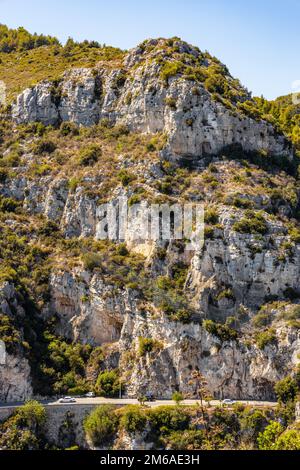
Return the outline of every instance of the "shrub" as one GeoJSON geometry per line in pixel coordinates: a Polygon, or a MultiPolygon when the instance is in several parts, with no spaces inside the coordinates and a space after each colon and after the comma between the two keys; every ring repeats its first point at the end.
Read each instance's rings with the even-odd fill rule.
{"type": "Polygon", "coordinates": [[[120,389],[120,382],[119,375],[117,370],[112,370],[110,371],[106,371],[100,373],[97,379],[96,386],[97,393],[101,396],[112,398],[118,396],[120,389]]]}
{"type": "Polygon", "coordinates": [[[63,137],[64,136],[70,135],[75,136],[79,135],[79,129],[77,125],[71,122],[63,122],[60,127],[60,133],[63,137]]]}
{"type": "MultiPolygon", "coordinates": [[[[21,334],[14,325],[12,319],[8,316],[1,313],[0,316],[0,340],[4,341],[6,348],[7,352],[11,354],[15,352],[19,346],[21,342],[21,334]]],[[[1,275],[0,279],[3,277],[1,275]]]]}
{"type": "Polygon", "coordinates": [[[266,346],[270,345],[275,343],[276,339],[276,333],[274,329],[272,328],[266,331],[257,333],[255,337],[255,340],[259,349],[263,350],[266,346]]]}
{"type": "Polygon", "coordinates": [[[129,254],[129,252],[126,246],[126,244],[123,244],[123,243],[119,245],[116,250],[117,255],[124,257],[128,256],[129,254]]]}
{"type": "Polygon", "coordinates": [[[206,320],[203,322],[203,326],[206,331],[212,335],[216,336],[218,338],[223,342],[237,340],[238,336],[238,335],[237,331],[231,328],[226,325],[223,325],[219,323],[217,323],[211,320],[206,320]]]}
{"type": "Polygon", "coordinates": [[[214,225],[218,224],[219,220],[219,215],[217,209],[214,207],[209,207],[207,208],[206,208],[204,216],[204,222],[207,224],[214,225]]]}
{"type": "Polygon", "coordinates": [[[283,433],[284,429],[280,423],[273,421],[266,427],[266,428],[263,433],[260,433],[257,439],[258,447],[261,450],[273,450],[275,445],[275,443],[279,436],[283,433]]]}
{"type": "Polygon", "coordinates": [[[247,210],[244,217],[233,225],[233,230],[240,233],[247,234],[259,234],[264,235],[267,233],[268,229],[267,223],[262,213],[257,212],[253,211],[247,210]]]}
{"type": "Polygon", "coordinates": [[[56,150],[56,145],[53,141],[49,140],[40,140],[40,141],[34,144],[32,149],[34,153],[34,154],[39,155],[45,153],[51,154],[52,153],[56,150]]]}
{"type": "Polygon", "coordinates": [[[172,396],[172,400],[178,405],[184,400],[184,398],[183,394],[177,391],[175,392],[174,392],[172,396]]]}
{"type": "Polygon", "coordinates": [[[174,110],[176,110],[177,104],[177,100],[175,98],[171,97],[166,97],[164,101],[167,106],[174,110]]]}
{"type": "Polygon", "coordinates": [[[161,346],[159,342],[158,341],[151,338],[147,338],[139,337],[139,341],[138,352],[140,357],[142,357],[146,355],[148,353],[150,353],[155,350],[160,349],[161,346]]]}
{"type": "Polygon", "coordinates": [[[276,383],[274,388],[278,401],[281,403],[288,404],[286,403],[292,402],[296,399],[298,391],[298,389],[296,381],[289,376],[276,383]]]}
{"type": "Polygon", "coordinates": [[[167,432],[185,430],[188,426],[190,421],[190,417],[187,411],[180,407],[176,406],[175,407],[169,406],[160,406],[149,411],[149,419],[151,427],[154,432],[167,432]]]}
{"type": "Polygon", "coordinates": [[[280,314],[280,318],[285,320],[290,326],[298,328],[300,327],[300,306],[296,305],[285,310],[280,314]]]}
{"type": "Polygon", "coordinates": [[[272,322],[272,318],[273,316],[271,312],[265,312],[267,313],[260,312],[262,313],[259,313],[253,317],[252,322],[253,326],[256,328],[267,326],[272,322]]]}
{"type": "Polygon", "coordinates": [[[277,439],[273,448],[277,451],[277,450],[294,451],[299,451],[300,449],[300,434],[299,430],[287,430],[281,435],[277,439]]]}
{"type": "Polygon", "coordinates": [[[219,301],[223,299],[231,300],[235,300],[235,297],[233,292],[232,289],[226,289],[222,291],[221,291],[217,297],[218,302],[219,301]]]}
{"type": "Polygon", "coordinates": [[[43,429],[46,419],[46,412],[44,407],[36,401],[30,401],[23,406],[17,409],[14,414],[5,421],[1,426],[0,441],[0,445],[1,449],[12,450],[38,450],[43,448],[43,429]]]}
{"type": "Polygon", "coordinates": [[[113,438],[117,431],[118,427],[119,419],[115,412],[115,408],[110,405],[102,405],[92,411],[90,415],[85,419],[84,424],[84,430],[87,437],[92,442],[94,446],[103,446],[109,444],[113,438]]]}
{"type": "Polygon", "coordinates": [[[228,85],[225,78],[221,75],[215,75],[208,77],[205,81],[205,86],[207,90],[211,93],[216,93],[222,95],[224,95],[228,90],[228,85]]]}
{"type": "Polygon", "coordinates": [[[122,415],[120,423],[122,427],[129,433],[134,433],[143,431],[145,428],[147,420],[144,412],[140,407],[136,405],[125,407],[125,411],[122,415]]]}
{"type": "Polygon", "coordinates": [[[79,152],[79,156],[78,161],[81,166],[89,166],[95,164],[98,160],[102,154],[102,150],[100,146],[96,144],[90,144],[89,146],[83,149],[79,152]]]}
{"type": "Polygon", "coordinates": [[[135,176],[127,171],[128,170],[123,169],[118,173],[118,177],[124,187],[128,186],[133,180],[134,182],[135,176]]]}
{"type": "Polygon", "coordinates": [[[13,213],[17,211],[22,205],[22,203],[11,198],[5,198],[1,196],[0,197],[0,212],[11,212],[13,213]]]}
{"type": "Polygon", "coordinates": [[[98,253],[89,252],[82,255],[82,259],[83,265],[85,270],[89,271],[93,271],[95,268],[99,268],[101,266],[102,256],[98,253]]]}
{"type": "Polygon", "coordinates": [[[0,168],[0,183],[5,183],[6,179],[7,181],[8,175],[8,170],[4,168],[0,168]]]}
{"type": "Polygon", "coordinates": [[[57,234],[58,231],[59,233],[59,228],[55,222],[51,220],[45,220],[37,232],[41,236],[50,237],[54,235],[52,234],[57,234]]]}
{"type": "Polygon", "coordinates": [[[32,400],[27,402],[21,407],[17,409],[18,421],[20,425],[25,426],[31,429],[31,430],[35,430],[40,427],[45,423],[46,419],[46,411],[43,405],[36,401],[32,400]]]}
{"type": "Polygon", "coordinates": [[[173,432],[165,438],[164,437],[164,442],[166,447],[171,450],[181,450],[185,451],[198,450],[202,449],[203,444],[206,442],[206,438],[204,430],[185,430],[181,431],[173,432]]]}
{"type": "Polygon", "coordinates": [[[292,241],[297,244],[300,244],[300,230],[297,228],[291,228],[289,231],[289,235],[292,241]]]}
{"type": "Polygon", "coordinates": [[[160,74],[160,78],[167,84],[170,78],[175,76],[182,72],[184,68],[184,64],[181,62],[175,61],[171,62],[169,61],[164,63],[161,69],[160,74]]]}
{"type": "Polygon", "coordinates": [[[249,438],[256,440],[258,436],[265,428],[268,423],[266,416],[264,411],[256,409],[246,409],[242,414],[240,419],[241,429],[243,433],[246,433],[249,438]]]}

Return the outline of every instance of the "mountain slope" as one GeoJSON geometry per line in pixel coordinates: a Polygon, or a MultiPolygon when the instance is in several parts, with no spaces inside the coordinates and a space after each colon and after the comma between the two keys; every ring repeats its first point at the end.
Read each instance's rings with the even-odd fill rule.
{"type": "MultiPolygon", "coordinates": [[[[178,39],[147,41],[127,53],[116,51],[98,63],[106,49],[92,46],[92,67],[77,68],[63,59],[66,50],[60,46],[43,46],[26,53],[38,61],[32,66],[37,68],[54,47],[59,48],[56,80],[50,81],[44,64],[32,78],[44,80],[14,97],[19,85],[29,86],[29,77],[10,86],[12,71],[3,66],[0,78],[7,82],[12,98],[11,106],[3,110],[0,130],[1,314],[0,333],[8,348],[9,362],[1,371],[0,393],[2,400],[16,400],[33,394],[82,393],[92,388],[103,394],[102,381],[113,381],[112,394],[119,390],[119,380],[123,381],[125,394],[135,396],[150,391],[161,397],[171,396],[174,390],[194,394],[190,379],[191,370],[198,368],[206,378],[211,395],[221,398],[227,396],[239,399],[274,399],[274,384],[298,370],[300,348],[299,327],[299,300],[300,246],[298,161],[291,141],[268,121],[261,118],[263,103],[251,99],[250,95],[218,60],[178,39]],[[205,245],[189,252],[185,240],[135,240],[133,235],[140,227],[130,227],[121,243],[99,240],[103,214],[99,210],[100,205],[122,197],[128,197],[130,207],[139,202],[163,204],[197,202],[205,204],[205,245]],[[15,371],[16,357],[22,370],[15,371]]],[[[88,45],[75,45],[80,61],[89,60],[88,45]]],[[[5,53],[8,61],[17,65],[17,52],[5,53]]],[[[265,112],[276,112],[266,107],[265,112]]]]}

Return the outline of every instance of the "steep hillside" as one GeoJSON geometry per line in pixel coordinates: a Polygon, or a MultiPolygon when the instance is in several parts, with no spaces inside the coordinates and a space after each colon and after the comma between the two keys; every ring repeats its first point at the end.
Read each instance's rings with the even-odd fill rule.
{"type": "MultiPolygon", "coordinates": [[[[298,374],[300,347],[300,307],[299,303],[300,243],[298,159],[291,141],[259,113],[274,113],[275,106],[254,99],[218,60],[177,38],[146,41],[127,53],[93,44],[72,45],[69,53],[61,45],[47,45],[23,52],[18,50],[1,54],[0,77],[7,85],[11,102],[2,112],[0,132],[0,164],[1,296],[0,337],[6,343],[8,355],[6,366],[0,369],[0,398],[7,401],[29,398],[34,394],[83,393],[89,390],[108,395],[118,394],[121,381],[125,395],[135,396],[149,391],[160,397],[170,397],[175,390],[195,396],[190,380],[191,370],[199,369],[205,378],[212,397],[244,399],[275,399],[275,383],[289,376],[292,381],[298,374]],[[205,207],[205,243],[188,250],[186,240],[139,240],[134,236],[141,227],[129,227],[121,241],[99,240],[104,215],[99,208],[102,203],[115,202],[122,196],[128,198],[130,208],[141,201],[145,212],[147,204],[203,203],[205,207]],[[25,74],[17,75],[18,66],[25,74]]],[[[284,131],[290,135],[290,121],[278,118],[284,131]]]]}

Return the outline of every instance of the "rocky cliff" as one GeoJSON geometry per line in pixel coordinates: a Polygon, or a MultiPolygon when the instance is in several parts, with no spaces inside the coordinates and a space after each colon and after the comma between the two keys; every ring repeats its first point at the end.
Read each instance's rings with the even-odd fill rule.
{"type": "Polygon", "coordinates": [[[298,369],[300,351],[299,322],[300,231],[299,226],[299,185],[296,172],[297,162],[291,142],[268,122],[255,115],[254,102],[249,94],[216,59],[181,41],[149,40],[127,54],[122,63],[66,71],[57,81],[44,81],[22,92],[12,104],[12,114],[1,123],[0,160],[1,253],[3,288],[1,304],[1,336],[9,347],[7,365],[0,367],[0,399],[8,401],[27,398],[34,393],[59,393],[92,389],[100,375],[110,370],[119,375],[127,395],[134,396],[150,391],[161,397],[170,397],[176,389],[192,396],[196,392],[189,382],[192,369],[199,369],[206,379],[212,396],[242,399],[273,399],[275,383],[298,369]],[[122,240],[102,241],[100,234],[104,216],[102,204],[117,201],[119,197],[127,197],[131,207],[136,203],[149,204],[201,203],[205,205],[205,244],[189,251],[184,240],[133,240],[139,227],[129,226],[122,240]]]}
{"type": "MultiPolygon", "coordinates": [[[[98,68],[92,69],[76,69],[67,73],[56,83],[44,82],[24,91],[17,99],[12,108],[13,119],[18,123],[26,123],[34,121],[54,125],[60,122],[69,121],[85,126],[91,126],[106,118],[112,123],[126,125],[131,131],[151,133],[164,132],[168,137],[168,144],[164,150],[166,155],[180,160],[187,159],[199,163],[205,156],[217,154],[227,147],[234,145],[241,146],[244,151],[254,152],[264,151],[270,154],[292,158],[292,148],[283,135],[279,135],[269,123],[254,119],[236,112],[235,106],[229,101],[222,100],[208,91],[203,82],[194,79],[192,73],[199,68],[204,78],[215,65],[210,59],[204,58],[200,51],[179,41],[174,41],[172,48],[183,62],[181,66],[173,53],[169,58],[165,51],[166,43],[162,40],[148,42],[130,52],[126,57],[122,69],[111,70],[98,68]]],[[[218,73],[226,80],[234,105],[238,94],[243,94],[242,101],[249,97],[245,90],[234,89],[238,86],[226,70],[219,65],[221,69],[218,73]]]]}

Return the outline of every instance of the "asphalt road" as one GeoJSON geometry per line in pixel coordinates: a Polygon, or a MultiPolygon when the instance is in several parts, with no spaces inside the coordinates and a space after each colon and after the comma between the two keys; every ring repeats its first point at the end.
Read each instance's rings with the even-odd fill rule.
{"type": "MultiPolygon", "coordinates": [[[[60,403],[57,401],[41,401],[46,406],[68,406],[89,405],[93,405],[95,406],[104,404],[121,405],[126,405],[139,404],[138,400],[134,399],[116,399],[102,398],[96,397],[98,398],[76,398],[76,403],[71,404],[65,403],[60,403]]],[[[239,403],[255,407],[277,407],[277,402],[258,401],[236,401],[239,403]]],[[[173,406],[175,403],[171,400],[156,400],[158,401],[148,402],[146,404],[151,407],[166,406],[173,406]]],[[[17,403],[0,403],[0,408],[15,408],[20,406],[24,404],[22,401],[17,403]]],[[[196,405],[200,400],[185,400],[180,404],[190,406],[196,405]]],[[[216,407],[221,405],[223,403],[221,401],[213,400],[210,403],[211,406],[216,407]]],[[[205,403],[206,407],[209,403],[205,403]]]]}

